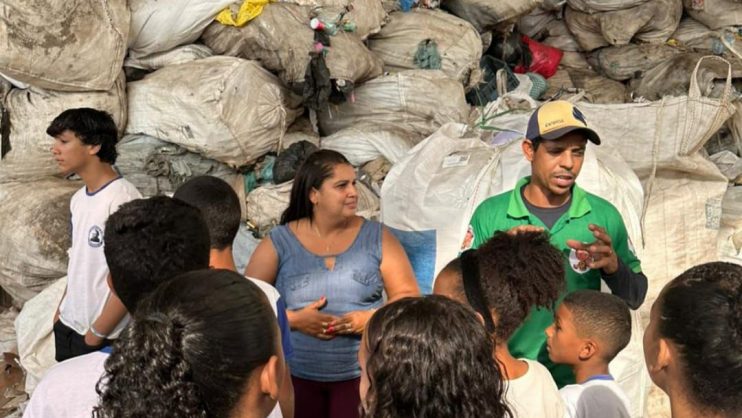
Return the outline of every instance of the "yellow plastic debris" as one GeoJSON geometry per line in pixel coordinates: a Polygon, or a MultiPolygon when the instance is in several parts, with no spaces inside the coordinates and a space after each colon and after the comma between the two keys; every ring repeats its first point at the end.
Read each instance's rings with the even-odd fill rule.
{"type": "Polygon", "coordinates": [[[269,3],[276,0],[245,0],[240,7],[235,16],[230,6],[224,9],[217,15],[215,19],[222,24],[230,26],[241,27],[248,23],[251,20],[259,16],[262,12],[264,7],[269,3]]]}

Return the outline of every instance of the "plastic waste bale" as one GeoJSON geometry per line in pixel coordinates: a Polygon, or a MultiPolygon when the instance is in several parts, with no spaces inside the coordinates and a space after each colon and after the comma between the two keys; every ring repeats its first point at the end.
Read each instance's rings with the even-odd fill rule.
{"type": "Polygon", "coordinates": [[[652,0],[627,9],[589,14],[575,9],[569,6],[565,7],[565,22],[579,44],[586,52],[605,46],[611,45],[618,46],[625,45],[633,40],[651,43],[661,43],[666,41],[677,29],[683,10],[681,0],[652,0]]]}
{"type": "Polygon", "coordinates": [[[248,164],[270,151],[276,151],[287,128],[299,114],[299,100],[281,85],[279,80],[255,62],[232,57],[217,56],[182,64],[165,67],[147,76],[143,80],[129,83],[129,122],[126,130],[129,135],[140,133],[170,141],[190,151],[234,167],[248,164]]]}
{"type": "MultiPolygon", "coordinates": [[[[259,61],[263,67],[277,74],[286,85],[301,92],[306,76],[306,71],[311,59],[310,53],[315,51],[315,34],[310,25],[312,7],[288,3],[272,3],[267,5],[259,16],[243,27],[226,26],[214,21],[205,31],[201,40],[218,54],[244,58],[259,61]]],[[[383,62],[368,50],[359,37],[354,33],[339,30],[336,34],[330,37],[331,47],[324,49],[327,53],[324,57],[331,79],[359,83],[372,79],[382,74],[383,62]]]]}
{"type": "Polygon", "coordinates": [[[349,160],[352,165],[359,166],[382,156],[392,163],[400,161],[409,150],[423,138],[394,126],[387,127],[364,124],[359,124],[341,130],[331,135],[321,139],[321,148],[330,149],[341,153],[349,160]]]}
{"type": "Polygon", "coordinates": [[[378,34],[372,36],[368,41],[370,50],[384,61],[384,72],[395,72],[423,68],[432,69],[428,67],[421,67],[415,63],[416,53],[423,42],[434,43],[435,47],[431,53],[436,54],[439,64],[436,68],[467,85],[473,70],[477,69],[482,53],[482,42],[480,36],[471,24],[443,11],[417,8],[407,12],[395,12],[390,14],[390,20],[378,34]]]}
{"type": "Polygon", "coordinates": [[[663,44],[631,44],[623,46],[601,48],[590,55],[589,60],[593,67],[600,70],[603,74],[614,80],[623,81],[639,76],[663,62],[681,52],[679,49],[663,44]]]}
{"type": "Polygon", "coordinates": [[[496,1],[486,0],[447,0],[441,5],[444,9],[461,18],[469,22],[475,27],[478,32],[483,33],[496,28],[498,24],[508,21],[513,20],[526,15],[544,3],[544,0],[500,0],[496,1]]]}
{"type": "Polygon", "coordinates": [[[0,72],[20,82],[41,88],[62,91],[77,91],[110,90],[117,80],[126,53],[130,14],[125,0],[112,0],[108,1],[90,0],[65,1],[61,0],[7,0],[0,9],[0,44],[2,48],[0,55],[0,72]]]}
{"type": "Polygon", "coordinates": [[[688,15],[712,29],[718,29],[729,26],[738,26],[742,25],[742,2],[734,0],[683,0],[684,5],[688,15]]]}
{"type": "Polygon", "coordinates": [[[361,123],[388,127],[395,126],[417,135],[427,136],[444,124],[450,122],[466,122],[470,109],[465,99],[463,86],[456,80],[450,78],[439,70],[410,70],[395,74],[379,77],[358,87],[355,92],[355,101],[330,106],[326,111],[319,113],[319,124],[321,133],[326,136],[361,123]]]}

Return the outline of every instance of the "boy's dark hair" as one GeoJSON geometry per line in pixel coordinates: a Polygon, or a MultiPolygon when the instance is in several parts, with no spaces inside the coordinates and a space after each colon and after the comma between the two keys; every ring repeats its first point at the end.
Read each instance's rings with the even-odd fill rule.
{"type": "MultiPolygon", "coordinates": [[[[503,232],[498,232],[474,252],[480,276],[480,286],[484,295],[483,301],[489,310],[494,310],[496,314],[495,336],[497,341],[507,341],[526,318],[533,307],[543,307],[551,309],[559,297],[565,283],[564,260],[562,254],[550,243],[548,234],[540,232],[523,232],[513,235],[503,232]]],[[[456,258],[443,269],[456,274],[461,279],[454,284],[456,292],[468,303],[473,303],[466,296],[463,282],[462,265],[462,258],[456,258]]]]}
{"type": "Polygon", "coordinates": [[[187,181],[176,190],[173,197],[189,204],[200,210],[208,227],[211,243],[211,248],[218,250],[224,250],[232,245],[239,228],[241,213],[239,198],[233,189],[224,180],[211,176],[198,176],[187,181]]]}
{"type": "Polygon", "coordinates": [[[278,355],[278,329],[275,323],[275,316],[266,297],[259,287],[232,271],[206,269],[183,274],[161,285],[141,304],[138,315],[114,344],[114,350],[105,364],[106,373],[95,388],[100,396],[100,405],[95,408],[94,417],[232,417],[247,389],[251,387],[250,379],[254,372],[274,355],[278,355]],[[218,364],[214,363],[214,355],[218,356],[218,364]]]}
{"type": "Polygon", "coordinates": [[[115,164],[117,156],[116,144],[118,137],[117,129],[114,121],[111,115],[107,112],[90,108],[78,108],[66,110],[56,117],[51,123],[46,131],[49,136],[56,137],[68,130],[75,134],[84,144],[91,145],[101,145],[97,155],[101,161],[110,164],[115,164]]]}
{"type": "Polygon", "coordinates": [[[573,317],[573,321],[577,334],[582,337],[596,338],[602,345],[603,353],[602,360],[609,362],[629,343],[631,335],[631,319],[629,307],[622,299],[614,295],[594,290],[577,290],[567,295],[562,302],[569,310],[573,317]]]}
{"type": "Polygon", "coordinates": [[[739,392],[742,385],[742,266],[724,262],[712,262],[690,268],[672,281],[663,289],[656,303],[660,313],[658,331],[660,336],[669,340],[676,345],[682,365],[681,370],[685,378],[684,384],[691,399],[710,411],[722,411],[731,416],[740,416],[742,412],[742,397],[739,392]]]}
{"type": "Polygon", "coordinates": [[[160,284],[176,275],[193,270],[209,268],[209,234],[207,226],[199,210],[181,201],[163,196],[157,196],[152,198],[134,200],[121,205],[117,211],[109,216],[105,226],[104,241],[104,252],[111,276],[114,290],[129,312],[133,312],[142,298],[150,293],[160,284]]]}

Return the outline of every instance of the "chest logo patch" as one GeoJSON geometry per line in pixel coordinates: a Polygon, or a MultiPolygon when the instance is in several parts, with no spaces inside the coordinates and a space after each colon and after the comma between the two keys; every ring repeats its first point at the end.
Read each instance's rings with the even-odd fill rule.
{"type": "Polygon", "coordinates": [[[570,266],[576,273],[580,274],[584,274],[591,270],[588,266],[588,263],[592,261],[592,260],[590,255],[588,251],[571,249],[569,256],[569,262],[570,266]]]}
{"type": "Polygon", "coordinates": [[[103,230],[95,224],[93,227],[91,227],[88,233],[88,242],[90,246],[95,248],[99,247],[103,245],[103,230]]]}

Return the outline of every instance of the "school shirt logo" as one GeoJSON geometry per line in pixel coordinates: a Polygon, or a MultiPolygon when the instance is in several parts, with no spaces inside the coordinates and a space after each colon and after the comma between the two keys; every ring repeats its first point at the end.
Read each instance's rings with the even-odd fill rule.
{"type": "Polygon", "coordinates": [[[584,250],[579,250],[571,249],[569,256],[569,262],[570,266],[576,273],[580,274],[584,274],[591,270],[588,266],[589,263],[592,262],[592,258],[588,252],[584,250]]]}
{"type": "Polygon", "coordinates": [[[91,227],[88,233],[88,242],[90,246],[95,248],[99,247],[103,245],[103,230],[95,224],[93,227],[91,227]]]}

